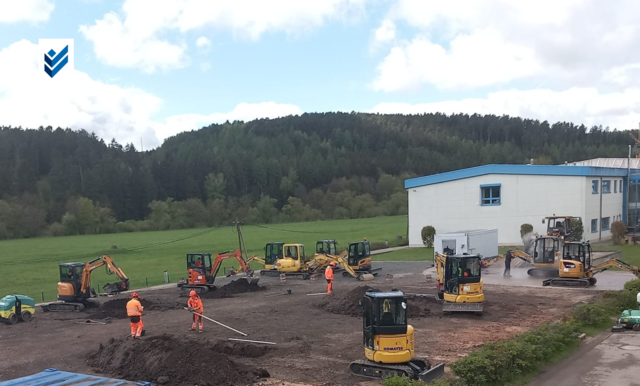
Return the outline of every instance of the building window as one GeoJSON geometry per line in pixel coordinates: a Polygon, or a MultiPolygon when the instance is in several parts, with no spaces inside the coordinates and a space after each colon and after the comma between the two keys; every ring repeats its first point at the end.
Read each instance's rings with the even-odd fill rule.
{"type": "Polygon", "coordinates": [[[601,219],[601,226],[602,230],[609,230],[610,228],[610,217],[606,217],[601,219]]]}
{"type": "Polygon", "coordinates": [[[617,193],[617,180],[614,180],[614,193],[617,193]]]}
{"type": "Polygon", "coordinates": [[[596,219],[592,219],[591,222],[591,233],[597,233],[598,231],[598,220],[596,219]]]}
{"type": "Polygon", "coordinates": [[[611,180],[603,180],[602,183],[602,193],[605,194],[611,193],[610,184],[611,180]]]}
{"type": "Polygon", "coordinates": [[[598,180],[592,180],[592,194],[598,194],[598,180]]]}
{"type": "Polygon", "coordinates": [[[481,206],[496,205],[501,205],[501,184],[493,184],[491,185],[480,185],[481,193],[481,206]]]}

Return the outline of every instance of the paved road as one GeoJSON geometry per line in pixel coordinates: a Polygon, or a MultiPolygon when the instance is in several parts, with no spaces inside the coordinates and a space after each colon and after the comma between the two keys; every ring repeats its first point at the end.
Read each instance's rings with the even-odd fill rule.
{"type": "Polygon", "coordinates": [[[553,366],[526,386],[640,386],[640,334],[630,331],[622,333],[604,333],[594,338],[569,357],[553,366]]]}

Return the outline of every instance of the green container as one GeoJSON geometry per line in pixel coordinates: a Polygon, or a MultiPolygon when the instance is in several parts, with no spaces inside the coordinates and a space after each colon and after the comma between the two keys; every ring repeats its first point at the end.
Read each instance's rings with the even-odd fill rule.
{"type": "Polygon", "coordinates": [[[5,323],[14,324],[21,320],[24,321],[29,321],[35,312],[35,301],[30,297],[23,295],[17,295],[8,295],[0,299],[0,321],[5,323]],[[16,305],[18,299],[21,303],[18,308],[16,305]]]}

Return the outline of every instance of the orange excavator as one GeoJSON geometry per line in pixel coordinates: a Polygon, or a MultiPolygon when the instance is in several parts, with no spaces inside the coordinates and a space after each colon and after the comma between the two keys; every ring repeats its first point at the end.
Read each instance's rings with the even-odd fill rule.
{"type": "Polygon", "coordinates": [[[94,270],[106,265],[108,274],[116,274],[120,281],[115,283],[103,285],[103,290],[108,294],[114,294],[129,290],[129,279],[123,271],[118,267],[110,256],[104,255],[86,263],[76,262],[59,264],[60,280],[58,284],[58,293],[57,297],[59,302],[50,303],[42,306],[44,312],[80,311],[87,307],[100,307],[100,302],[94,299],[97,295],[95,291],[91,286],[91,275],[94,270]]]}
{"type": "Polygon", "coordinates": [[[193,253],[187,254],[187,261],[188,277],[187,282],[180,287],[182,292],[190,292],[192,289],[201,294],[217,288],[214,284],[217,275],[221,267],[223,260],[232,258],[237,260],[241,268],[247,275],[247,279],[250,284],[257,284],[259,278],[253,277],[254,272],[244,260],[240,251],[236,248],[235,250],[218,253],[213,261],[210,253],[193,253]]]}

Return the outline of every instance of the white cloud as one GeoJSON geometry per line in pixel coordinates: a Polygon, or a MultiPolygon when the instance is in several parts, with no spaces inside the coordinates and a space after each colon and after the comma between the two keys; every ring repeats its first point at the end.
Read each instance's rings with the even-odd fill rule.
{"type": "Polygon", "coordinates": [[[42,70],[40,66],[41,54],[39,46],[26,40],[22,40],[0,50],[0,125],[27,128],[36,128],[46,126],[88,130],[109,141],[114,138],[121,143],[138,143],[142,137],[146,149],[156,147],[166,138],[185,130],[194,130],[215,122],[223,122],[227,120],[246,120],[263,117],[272,117],[302,113],[297,106],[272,102],[251,104],[241,103],[230,112],[207,115],[180,115],[161,120],[152,118],[161,110],[163,100],[143,90],[116,86],[91,79],[86,73],[74,70],[65,75],[65,87],[60,87],[59,83],[43,81],[46,77],[41,74],[42,70]]]}
{"type": "Polygon", "coordinates": [[[209,62],[204,62],[200,64],[200,68],[202,72],[206,72],[210,70],[212,67],[211,63],[209,62]]]}
{"type": "Polygon", "coordinates": [[[381,24],[379,28],[375,30],[374,34],[375,36],[375,40],[379,42],[387,42],[391,41],[395,39],[396,33],[396,28],[395,24],[392,20],[386,19],[381,24]]]}
{"type": "Polygon", "coordinates": [[[433,113],[458,114],[456,113],[507,115],[531,119],[546,120],[552,123],[562,121],[571,122],[588,126],[601,125],[624,130],[635,128],[640,120],[640,88],[628,88],[618,92],[602,93],[591,87],[586,88],[572,88],[562,91],[554,91],[546,89],[526,90],[507,90],[491,93],[485,98],[464,99],[455,101],[447,101],[419,104],[395,103],[380,103],[369,112],[388,114],[410,114],[433,113]]]}
{"type": "MultiPolygon", "coordinates": [[[[543,81],[548,80],[562,88],[591,86],[597,83],[610,85],[611,79],[602,76],[606,71],[640,63],[640,52],[634,48],[640,37],[640,25],[633,20],[640,11],[640,2],[633,0],[619,0],[614,8],[599,0],[551,0],[535,1],[488,0],[484,1],[460,0],[455,2],[410,0],[398,0],[389,12],[386,19],[397,23],[405,23],[417,30],[411,40],[398,41],[378,67],[378,74],[373,83],[374,89],[391,92],[408,90],[427,84],[443,89],[460,89],[503,84],[517,80],[543,81]]],[[[640,85],[638,77],[628,76],[635,85],[640,85]]]]}
{"type": "Polygon", "coordinates": [[[51,0],[21,0],[17,1],[5,0],[0,2],[0,23],[32,22],[43,22],[48,20],[55,6],[51,0]]]}
{"type": "Polygon", "coordinates": [[[201,48],[205,47],[209,47],[211,45],[211,41],[207,37],[201,36],[203,37],[199,37],[196,42],[196,46],[201,48]]]}
{"type": "Polygon", "coordinates": [[[168,41],[160,37],[167,31],[177,31],[182,33],[207,27],[230,31],[236,36],[256,41],[265,32],[282,32],[292,35],[302,33],[318,27],[331,19],[351,20],[362,12],[366,0],[274,0],[270,1],[252,0],[220,1],[186,0],[125,0],[122,16],[112,12],[105,15],[93,25],[80,27],[81,32],[93,43],[96,55],[107,64],[120,67],[135,67],[147,72],[185,67],[186,46],[168,41]]]}

